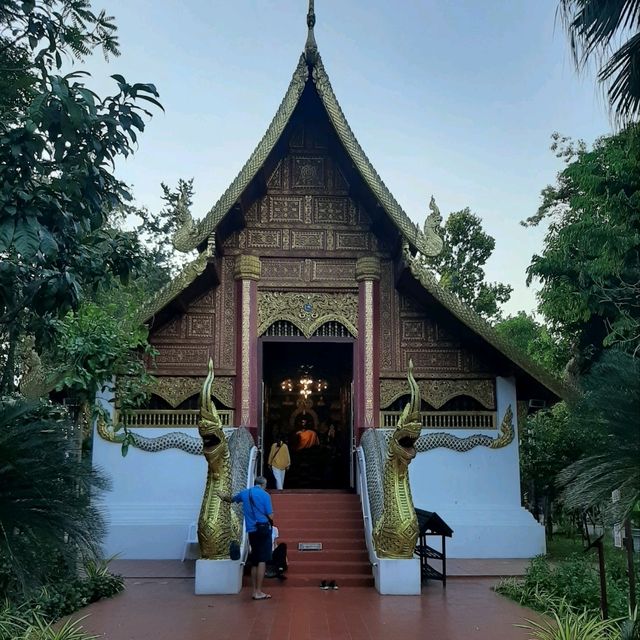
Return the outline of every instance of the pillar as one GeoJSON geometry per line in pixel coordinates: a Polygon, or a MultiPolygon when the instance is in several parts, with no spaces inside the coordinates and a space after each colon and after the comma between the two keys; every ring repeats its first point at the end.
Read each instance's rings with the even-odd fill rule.
{"type": "Polygon", "coordinates": [[[237,324],[236,341],[236,377],[235,398],[236,424],[247,427],[256,440],[258,432],[258,416],[259,394],[257,340],[257,282],[261,276],[261,264],[258,257],[249,255],[239,255],[236,259],[234,274],[234,278],[236,282],[236,320],[237,324]]]}
{"type": "Polygon", "coordinates": [[[356,278],[359,290],[358,335],[356,350],[354,402],[354,415],[356,432],[359,438],[364,429],[377,426],[379,421],[379,286],[381,267],[378,257],[361,257],[356,262],[356,278]]]}

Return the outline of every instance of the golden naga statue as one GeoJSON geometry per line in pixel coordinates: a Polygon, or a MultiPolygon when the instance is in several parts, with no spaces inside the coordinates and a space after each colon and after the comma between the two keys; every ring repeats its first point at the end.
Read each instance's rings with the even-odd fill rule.
{"type": "Polygon", "coordinates": [[[410,359],[408,378],[411,391],[411,400],[406,406],[389,441],[388,452],[383,474],[383,511],[373,529],[373,541],[377,554],[381,558],[410,559],[413,555],[419,533],[418,521],[414,508],[409,481],[408,466],[416,454],[415,444],[421,433],[420,408],[420,394],[418,386],[413,376],[413,364],[410,359]]]}
{"type": "Polygon", "coordinates": [[[218,497],[217,491],[230,496],[232,492],[232,482],[230,454],[227,440],[223,430],[221,421],[211,397],[211,389],[214,377],[213,363],[210,358],[208,374],[203,385],[200,398],[200,418],[198,427],[203,443],[203,452],[208,464],[208,474],[198,524],[198,538],[202,559],[228,559],[230,555],[230,543],[234,540],[238,540],[239,525],[237,516],[228,502],[224,502],[218,497]]]}

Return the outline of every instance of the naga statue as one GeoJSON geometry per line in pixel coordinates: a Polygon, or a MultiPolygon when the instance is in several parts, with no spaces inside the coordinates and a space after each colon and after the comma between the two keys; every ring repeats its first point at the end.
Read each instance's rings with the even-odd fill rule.
{"type": "Polygon", "coordinates": [[[389,441],[387,457],[383,473],[383,513],[375,524],[373,532],[373,541],[378,557],[386,558],[411,559],[413,555],[419,533],[417,517],[414,508],[409,481],[408,465],[416,455],[415,444],[421,433],[420,406],[420,395],[418,386],[413,376],[413,364],[410,359],[408,378],[411,394],[411,400],[406,406],[389,441]]]}
{"type": "Polygon", "coordinates": [[[198,538],[202,559],[228,559],[230,555],[230,542],[239,539],[239,525],[237,516],[228,502],[224,502],[218,497],[217,491],[230,496],[232,492],[232,481],[230,453],[227,439],[224,433],[221,421],[211,397],[211,389],[214,377],[213,363],[210,358],[208,374],[203,385],[200,398],[200,418],[198,426],[203,446],[203,452],[208,465],[207,479],[198,524],[198,538]]]}

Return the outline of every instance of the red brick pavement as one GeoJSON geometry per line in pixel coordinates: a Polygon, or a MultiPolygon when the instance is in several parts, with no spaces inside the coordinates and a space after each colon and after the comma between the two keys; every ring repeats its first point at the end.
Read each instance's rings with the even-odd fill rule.
{"type": "Polygon", "coordinates": [[[194,596],[191,578],[128,578],[126,592],[112,599],[95,603],[77,615],[89,615],[83,622],[85,629],[109,640],[384,640],[424,638],[431,640],[525,640],[529,635],[513,626],[525,617],[536,617],[532,612],[491,591],[495,578],[459,578],[448,581],[446,590],[437,582],[424,587],[422,596],[380,596],[373,588],[345,588],[335,591],[323,591],[318,588],[287,589],[285,584],[273,590],[273,599],[266,601],[251,601],[249,589],[236,596],[194,596]]]}

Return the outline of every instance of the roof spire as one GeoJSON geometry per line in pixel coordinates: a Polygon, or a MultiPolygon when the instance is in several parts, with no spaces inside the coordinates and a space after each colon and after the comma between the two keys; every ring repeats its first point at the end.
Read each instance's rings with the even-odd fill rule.
{"type": "Polygon", "coordinates": [[[314,0],[309,0],[309,4],[307,18],[308,33],[304,51],[305,58],[308,65],[311,66],[315,65],[317,60],[318,52],[317,46],[314,34],[314,27],[316,20],[314,9],[314,0]]]}

